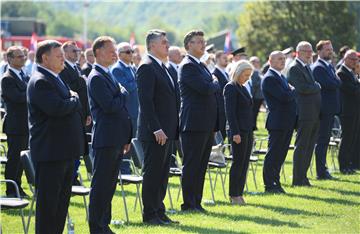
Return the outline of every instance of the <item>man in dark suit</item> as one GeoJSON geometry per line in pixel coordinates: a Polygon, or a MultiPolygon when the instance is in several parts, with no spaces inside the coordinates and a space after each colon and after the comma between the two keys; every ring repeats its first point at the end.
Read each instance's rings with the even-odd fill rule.
{"type": "Polygon", "coordinates": [[[223,139],[225,139],[227,135],[226,132],[226,118],[225,113],[224,100],[223,91],[226,84],[230,81],[229,76],[229,74],[225,71],[226,67],[228,64],[227,56],[224,52],[220,50],[215,53],[215,59],[216,63],[215,68],[213,72],[213,75],[217,78],[220,88],[218,94],[220,96],[218,99],[218,103],[219,125],[219,129],[221,132],[223,139]]]}
{"type": "MultiPolygon", "coordinates": [[[[125,42],[120,42],[117,47],[117,51],[119,60],[114,65],[111,69],[111,72],[116,81],[120,83],[126,90],[128,94],[126,97],[126,108],[128,112],[131,119],[132,127],[132,135],[136,137],[137,125],[137,121],[139,110],[139,104],[137,88],[137,84],[135,78],[135,71],[131,65],[133,52],[129,43],[125,42]]],[[[123,162],[121,166],[121,174],[131,174],[131,171],[129,162],[123,162]]],[[[134,153],[132,149],[123,157],[128,159],[131,158],[134,153]]]]}
{"type": "MultiPolygon", "coordinates": [[[[65,64],[64,68],[59,75],[63,82],[67,84],[71,90],[75,91],[79,96],[82,108],[81,115],[82,113],[83,127],[83,134],[85,145],[85,155],[88,155],[88,144],[86,140],[86,126],[89,126],[91,123],[91,119],[88,98],[87,88],[85,79],[80,75],[80,69],[76,63],[78,60],[80,54],[80,50],[77,46],[75,41],[67,41],[62,45],[62,49],[64,53],[65,60],[65,64]]],[[[75,160],[74,180],[73,185],[80,185],[77,172],[80,165],[80,160],[75,160]]]]}
{"type": "Polygon", "coordinates": [[[285,77],[281,74],[281,70],[284,68],[285,62],[285,57],[281,51],[275,51],[270,54],[269,59],[270,67],[264,77],[262,88],[266,103],[267,103],[269,110],[266,122],[266,127],[269,133],[268,151],[265,157],[263,172],[263,177],[265,188],[265,192],[274,193],[285,193],[284,189],[281,187],[280,178],[280,173],[281,167],[285,160],[295,125],[296,115],[295,88],[289,85],[285,77]]]}
{"type": "Polygon", "coordinates": [[[318,82],[316,82],[309,66],[311,62],[313,49],[312,49],[311,43],[304,41],[298,43],[296,49],[297,55],[295,59],[289,67],[287,77],[289,83],[295,87],[297,106],[297,115],[298,119],[297,126],[297,132],[295,144],[295,148],[293,158],[293,186],[311,186],[307,177],[307,172],[310,165],[316,140],[318,135],[321,100],[321,88],[318,82]]]}
{"type": "Polygon", "coordinates": [[[321,98],[320,125],[318,137],[315,148],[317,179],[331,179],[333,178],[328,171],[326,165],[326,158],[328,146],[334,121],[334,116],[340,112],[340,106],[339,89],[341,81],[336,76],[334,68],[328,61],[330,59],[333,52],[331,41],[322,40],[317,43],[316,47],[319,58],[312,66],[312,70],[316,81],[321,85],[321,98]]]}
{"type": "Polygon", "coordinates": [[[91,186],[89,209],[89,221],[90,233],[113,233],[109,227],[111,219],[111,203],[115,190],[121,162],[123,154],[127,153],[130,148],[130,141],[132,136],[131,121],[127,111],[125,97],[127,91],[112,78],[109,67],[117,61],[115,42],[111,37],[103,36],[97,38],[93,43],[92,47],[95,58],[95,63],[93,69],[89,75],[88,82],[88,88],[91,113],[94,119],[92,145],[94,161],[93,168],[93,176],[91,186]]]}
{"type": "MultiPolygon", "coordinates": [[[[9,65],[1,80],[2,99],[4,100],[6,114],[5,114],[3,126],[3,132],[7,135],[8,151],[7,155],[8,159],[5,169],[5,179],[15,180],[19,188],[20,196],[27,196],[21,187],[21,178],[23,170],[20,160],[20,151],[28,148],[28,120],[26,100],[26,91],[28,79],[22,70],[26,60],[26,58],[20,47],[13,46],[8,48],[7,52],[8,62],[9,65]]],[[[8,197],[16,197],[16,192],[15,187],[11,184],[6,184],[7,186],[6,193],[8,197]]]]}
{"type": "Polygon", "coordinates": [[[66,218],[71,193],[74,165],[74,160],[84,153],[83,129],[81,112],[81,104],[77,93],[71,91],[58,75],[64,67],[64,58],[60,43],[52,40],[47,40],[39,43],[36,55],[37,71],[33,73],[28,85],[27,92],[27,97],[29,116],[30,142],[30,147],[31,157],[35,165],[35,185],[37,193],[36,212],[36,233],[62,233],[66,218]]]}
{"type": "Polygon", "coordinates": [[[170,73],[174,79],[178,82],[178,74],[179,64],[181,63],[182,59],[181,50],[179,47],[175,46],[170,46],[169,49],[168,62],[167,67],[170,72],[170,73]]]}
{"type": "Polygon", "coordinates": [[[355,174],[355,169],[359,169],[359,157],[360,153],[358,151],[360,142],[358,136],[360,128],[360,82],[355,76],[353,71],[358,60],[356,51],[352,50],[348,50],[345,54],[344,58],[344,62],[337,71],[337,75],[341,80],[340,93],[341,97],[342,109],[340,116],[342,129],[342,140],[339,152],[339,164],[341,173],[346,174],[355,174]]]}
{"type": "Polygon", "coordinates": [[[86,62],[84,64],[81,68],[81,74],[85,76],[87,78],[89,75],[91,71],[95,60],[94,59],[94,55],[92,49],[93,48],[87,48],[84,53],[86,62]]]}
{"type": "Polygon", "coordinates": [[[171,147],[174,140],[178,139],[178,113],[180,101],[179,100],[179,91],[177,83],[174,81],[165,65],[167,59],[169,46],[165,31],[158,30],[150,30],[146,37],[146,43],[148,54],[144,58],[137,71],[138,89],[140,107],[138,131],[138,138],[142,143],[144,154],[142,197],[144,206],[143,215],[143,222],[149,224],[164,225],[176,222],[171,220],[165,213],[165,206],[163,202],[166,194],[170,164],[170,157],[171,147]]]}
{"type": "Polygon", "coordinates": [[[213,81],[212,75],[203,63],[199,61],[204,53],[206,43],[204,39],[204,32],[193,30],[186,34],[184,40],[184,46],[188,53],[181,63],[179,70],[179,81],[181,101],[180,120],[180,129],[181,143],[184,155],[183,162],[183,173],[182,180],[183,202],[180,208],[184,211],[196,211],[205,212],[205,210],[201,205],[205,175],[210,154],[214,139],[214,132],[216,128],[217,116],[217,106],[216,93],[219,89],[219,85],[213,81]]]}

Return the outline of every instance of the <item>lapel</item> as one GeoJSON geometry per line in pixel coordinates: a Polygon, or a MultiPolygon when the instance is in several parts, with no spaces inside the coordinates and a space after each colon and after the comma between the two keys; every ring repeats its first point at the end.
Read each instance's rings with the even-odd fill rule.
{"type": "Polygon", "coordinates": [[[330,76],[335,79],[337,79],[335,77],[335,73],[332,72],[327,64],[326,64],[321,60],[319,60],[319,62],[325,69],[329,75],[330,76]]]}
{"type": "Polygon", "coordinates": [[[236,88],[236,89],[240,95],[242,95],[248,104],[251,104],[252,103],[252,99],[250,95],[246,89],[246,87],[242,86],[239,85],[239,84],[232,81],[231,81],[234,85],[236,88]]]}
{"type": "Polygon", "coordinates": [[[299,61],[295,60],[296,62],[297,67],[300,69],[306,78],[310,83],[313,83],[314,79],[312,76],[312,73],[305,68],[299,61]]]}
{"type": "Polygon", "coordinates": [[[347,77],[348,75],[352,83],[356,83],[358,82],[355,76],[346,68],[342,65],[341,68],[344,73],[347,74],[347,77]]]}
{"type": "Polygon", "coordinates": [[[173,91],[176,90],[176,86],[174,81],[173,84],[174,82],[174,87],[172,84],[170,80],[171,76],[170,78],[167,73],[162,67],[163,66],[160,66],[158,62],[150,56],[148,56],[152,62],[153,66],[158,72],[159,73],[163,74],[161,75],[162,79],[165,79],[167,84],[168,84],[169,88],[173,91]]]}
{"type": "Polygon", "coordinates": [[[275,72],[273,70],[269,69],[269,70],[276,79],[277,79],[281,86],[285,88],[286,89],[290,88],[289,87],[287,83],[287,81],[286,81],[275,72]],[[286,87],[285,85],[286,83],[286,87]]]}
{"type": "Polygon", "coordinates": [[[68,63],[65,61],[65,65],[68,70],[72,73],[72,76],[70,77],[78,77],[79,75],[78,71],[74,70],[74,67],[73,67],[68,63]]]}
{"type": "Polygon", "coordinates": [[[101,74],[101,75],[105,77],[104,81],[105,79],[109,84],[111,86],[116,89],[120,88],[117,86],[116,85],[114,82],[114,81],[111,76],[107,73],[101,68],[95,65],[94,67],[97,72],[101,74]]]}
{"type": "Polygon", "coordinates": [[[61,97],[68,98],[70,95],[69,88],[65,82],[64,81],[65,86],[61,84],[59,80],[50,73],[42,68],[41,67],[37,67],[38,71],[44,75],[45,79],[46,79],[54,85],[59,93],[61,97]]]}
{"type": "Polygon", "coordinates": [[[20,80],[21,78],[16,75],[11,69],[8,69],[8,71],[10,75],[15,81],[16,84],[19,89],[23,91],[26,90],[27,85],[26,84],[24,81],[20,80]]]}
{"type": "Polygon", "coordinates": [[[211,81],[212,79],[211,73],[208,71],[206,67],[200,64],[195,60],[191,57],[187,55],[187,56],[191,62],[195,64],[198,68],[201,73],[205,75],[204,76],[206,79],[211,81]]]}
{"type": "Polygon", "coordinates": [[[214,75],[220,80],[221,80],[221,82],[225,83],[225,84],[229,81],[221,71],[216,67],[214,71],[214,75]]]}

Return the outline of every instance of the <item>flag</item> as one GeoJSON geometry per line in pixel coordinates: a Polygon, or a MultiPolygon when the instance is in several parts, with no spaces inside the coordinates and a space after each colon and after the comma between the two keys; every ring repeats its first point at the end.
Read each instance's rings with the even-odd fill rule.
{"type": "Polygon", "coordinates": [[[132,48],[136,43],[135,39],[135,35],[133,31],[130,36],[130,38],[129,43],[132,48]]]}
{"type": "Polygon", "coordinates": [[[224,52],[225,54],[229,54],[231,51],[231,37],[230,32],[229,30],[226,34],[224,44],[224,52]]]}
{"type": "Polygon", "coordinates": [[[32,35],[30,43],[30,51],[36,51],[37,47],[37,36],[35,32],[33,32],[32,35]]]}

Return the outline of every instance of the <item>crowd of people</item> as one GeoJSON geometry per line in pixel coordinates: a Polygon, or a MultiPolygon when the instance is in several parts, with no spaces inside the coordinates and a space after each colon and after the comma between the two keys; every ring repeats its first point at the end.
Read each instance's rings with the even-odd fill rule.
{"type": "MultiPolygon", "coordinates": [[[[29,148],[35,169],[37,199],[36,208],[36,233],[62,233],[68,209],[72,186],[80,183],[77,178],[80,156],[89,154],[87,134],[91,134],[92,174],[89,210],[89,223],[90,233],[113,233],[109,227],[111,219],[112,201],[119,175],[131,173],[130,166],[121,160],[136,157],[131,145],[131,139],[136,137],[141,143],[144,154],[142,173],[143,222],[150,225],[166,225],[180,223],[167,216],[164,201],[167,189],[170,167],[178,166],[171,155],[178,153],[182,158],[182,174],[181,181],[183,200],[181,207],[182,212],[207,212],[201,204],[206,170],[214,141],[214,133],[219,132],[231,145],[232,162],[229,179],[229,200],[234,205],[246,205],[243,194],[250,157],[253,148],[254,132],[258,128],[257,117],[261,106],[267,109],[268,148],[263,165],[263,179],[266,193],[282,194],[286,193],[280,182],[280,171],[288,152],[291,139],[296,129],[296,136],[293,160],[293,186],[311,186],[307,174],[314,151],[316,160],[317,179],[322,180],[334,179],[326,166],[326,155],[336,115],[340,118],[342,137],[338,156],[341,174],[353,174],[360,169],[360,107],[360,72],[359,53],[345,46],[342,50],[342,57],[335,71],[333,47],[330,40],[320,40],[316,45],[316,54],[309,42],[299,41],[294,53],[292,48],[271,52],[267,62],[261,70],[260,58],[253,56],[248,59],[243,46],[229,54],[206,47],[205,33],[195,29],[184,35],[184,50],[175,46],[170,46],[165,31],[155,29],[148,32],[145,41],[147,53],[142,56],[138,47],[125,42],[117,44],[113,38],[106,36],[96,38],[91,47],[82,52],[73,41],[62,43],[51,40],[39,42],[36,51],[28,51],[24,47],[14,46],[8,48],[1,66],[1,96],[5,111],[3,132],[7,135],[8,159],[5,170],[5,178],[14,180],[19,187],[21,196],[28,196],[21,187],[22,166],[20,162],[20,152],[29,148]]],[[[6,192],[8,197],[16,196],[14,188],[8,186],[6,192]]]]}

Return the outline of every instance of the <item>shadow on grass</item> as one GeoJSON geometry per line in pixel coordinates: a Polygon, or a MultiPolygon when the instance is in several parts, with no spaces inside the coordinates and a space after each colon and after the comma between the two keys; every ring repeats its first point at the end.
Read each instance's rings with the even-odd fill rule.
{"type": "MultiPolygon", "coordinates": [[[[247,206],[252,206],[256,208],[260,208],[269,210],[277,212],[288,215],[298,215],[315,216],[319,216],[320,214],[318,213],[307,211],[299,209],[289,208],[277,206],[267,205],[255,203],[251,204],[252,203],[247,203],[247,206]]],[[[327,215],[321,214],[321,216],[324,216],[331,217],[331,215],[327,215]]]]}
{"type": "MultiPolygon", "coordinates": [[[[356,184],[360,184],[360,181],[357,181],[353,180],[355,181],[345,179],[341,179],[339,178],[337,179],[336,180],[336,181],[341,182],[351,183],[356,184]]],[[[359,176],[358,173],[357,176],[359,176]]]]}
{"type": "Polygon", "coordinates": [[[358,196],[360,196],[360,192],[352,191],[342,190],[337,188],[333,188],[323,187],[317,185],[313,185],[313,187],[318,189],[330,191],[339,193],[343,195],[358,196]]]}
{"type": "Polygon", "coordinates": [[[326,198],[313,196],[301,194],[297,194],[287,193],[286,196],[296,198],[300,198],[310,200],[315,200],[325,202],[331,204],[338,203],[336,204],[345,205],[356,206],[360,205],[360,203],[358,202],[351,201],[342,199],[334,198],[326,198]]]}

